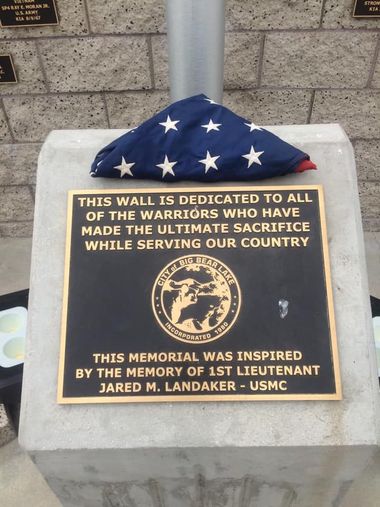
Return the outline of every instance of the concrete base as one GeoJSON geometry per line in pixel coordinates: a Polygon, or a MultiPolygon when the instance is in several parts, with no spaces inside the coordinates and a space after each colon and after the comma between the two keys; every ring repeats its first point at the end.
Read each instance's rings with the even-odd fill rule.
{"type": "Polygon", "coordinates": [[[150,507],[199,506],[300,506],[305,507],[339,505],[351,482],[358,476],[378,448],[379,400],[371,326],[361,221],[352,148],[342,129],[335,125],[270,127],[269,129],[308,152],[319,167],[318,171],[269,180],[273,185],[309,184],[322,183],[325,189],[328,233],[344,399],[337,402],[289,402],[98,405],[60,406],[56,404],[56,392],[63,276],[67,189],[157,186],[161,183],[91,179],[88,175],[88,168],[97,150],[123,131],[57,131],[50,134],[41,153],[38,173],[29,314],[28,352],[25,367],[20,440],[65,506],[104,506],[117,505],[150,507]]]}

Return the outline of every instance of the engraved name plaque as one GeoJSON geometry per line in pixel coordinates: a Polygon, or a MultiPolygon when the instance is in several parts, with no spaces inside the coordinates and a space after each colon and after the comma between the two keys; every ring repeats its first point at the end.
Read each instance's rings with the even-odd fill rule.
{"type": "Polygon", "coordinates": [[[2,0],[0,3],[0,27],[8,28],[17,27],[25,27],[58,25],[59,23],[57,10],[55,0],[45,0],[41,1],[31,0],[2,0]]]}
{"type": "Polygon", "coordinates": [[[140,402],[233,400],[335,400],[341,398],[341,393],[322,186],[303,186],[211,187],[115,190],[73,191],[69,193],[65,275],[58,394],[58,403],[140,402]]]}

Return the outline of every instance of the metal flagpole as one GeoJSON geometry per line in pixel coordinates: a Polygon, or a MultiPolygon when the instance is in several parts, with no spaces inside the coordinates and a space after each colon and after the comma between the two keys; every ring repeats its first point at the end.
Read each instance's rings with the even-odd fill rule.
{"type": "Polygon", "coordinates": [[[171,98],[173,102],[199,93],[203,93],[217,102],[221,104],[223,91],[224,42],[225,20],[225,0],[166,0],[166,13],[168,32],[170,86],[171,98]]]}

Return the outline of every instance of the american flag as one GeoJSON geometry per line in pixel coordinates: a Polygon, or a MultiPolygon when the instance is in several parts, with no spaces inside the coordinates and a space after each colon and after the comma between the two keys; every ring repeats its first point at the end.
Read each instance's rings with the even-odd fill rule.
{"type": "Polygon", "coordinates": [[[307,154],[282,140],[272,133],[237,115],[227,108],[215,102],[204,95],[197,95],[174,103],[137,127],[130,130],[100,151],[92,164],[90,174],[95,177],[151,179],[167,182],[189,180],[205,182],[228,181],[246,181],[257,180],[316,168],[307,154]]]}

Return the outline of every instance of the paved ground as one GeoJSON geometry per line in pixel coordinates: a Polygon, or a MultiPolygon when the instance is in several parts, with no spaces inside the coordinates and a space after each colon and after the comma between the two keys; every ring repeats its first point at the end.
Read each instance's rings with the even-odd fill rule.
{"type": "Polygon", "coordinates": [[[61,504],[52,492],[35,466],[28,456],[21,450],[16,439],[0,449],[0,505],[3,507],[59,507],[61,504]]]}
{"type": "MultiPolygon", "coordinates": [[[[0,507],[58,507],[60,503],[51,491],[31,460],[20,448],[16,439],[0,449],[0,507]]],[[[31,239],[1,239],[0,244],[0,294],[6,293],[27,288],[29,287],[29,271],[31,239]]],[[[369,464],[363,476],[355,482],[346,495],[339,507],[376,507],[380,504],[380,452],[378,458],[369,464]]],[[[365,237],[369,278],[370,294],[380,298],[380,233],[366,233],[365,237]]],[[[339,506],[320,506],[324,507],[337,507],[339,506]]]]}

